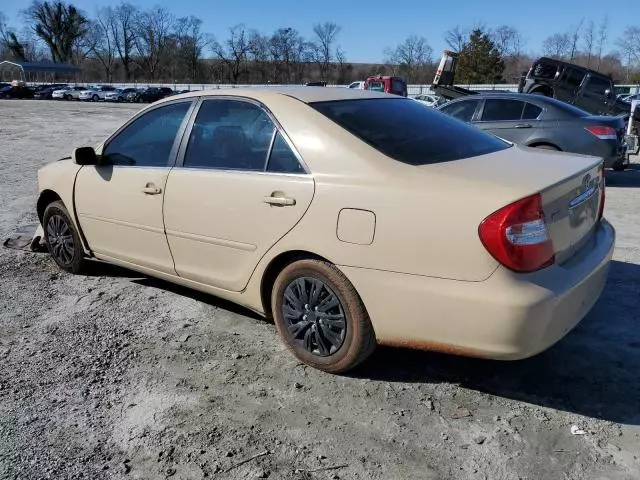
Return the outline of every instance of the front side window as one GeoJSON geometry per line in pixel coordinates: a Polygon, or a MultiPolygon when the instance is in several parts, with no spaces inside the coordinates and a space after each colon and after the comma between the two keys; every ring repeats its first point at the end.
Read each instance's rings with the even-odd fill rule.
{"type": "Polygon", "coordinates": [[[259,171],[264,170],[275,130],[275,126],[264,110],[255,104],[243,101],[222,99],[204,101],[197,114],[189,139],[183,166],[205,168],[259,171]]]}
{"type": "Polygon", "coordinates": [[[574,87],[578,87],[581,83],[585,75],[583,71],[572,68],[567,68],[565,72],[565,80],[570,86],[574,87]]]}
{"type": "Polygon", "coordinates": [[[590,77],[586,86],[586,90],[591,93],[600,95],[604,95],[606,90],[610,88],[610,83],[608,80],[598,77],[593,76],[590,77]]]}
{"type": "Polygon", "coordinates": [[[482,155],[510,148],[510,145],[494,136],[420,104],[410,99],[399,98],[346,100],[310,103],[309,105],[358,138],[383,154],[398,161],[412,165],[422,165],[439,163],[482,155]]]}
{"type": "Polygon", "coordinates": [[[525,105],[522,101],[506,99],[486,99],[481,120],[484,121],[515,121],[521,119],[523,111],[525,105]]]}
{"type": "Polygon", "coordinates": [[[480,101],[478,100],[465,100],[450,104],[442,108],[441,111],[456,118],[465,122],[470,122],[473,116],[480,101]]]}
{"type": "Polygon", "coordinates": [[[192,102],[181,102],[162,106],[154,109],[137,118],[108,143],[102,154],[110,165],[163,167],[168,165],[170,161],[170,155],[177,133],[192,102]]]}

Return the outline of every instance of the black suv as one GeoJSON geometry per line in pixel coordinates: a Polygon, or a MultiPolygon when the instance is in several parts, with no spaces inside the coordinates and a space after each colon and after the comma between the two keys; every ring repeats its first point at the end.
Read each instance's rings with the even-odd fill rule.
{"type": "MultiPolygon", "coordinates": [[[[527,93],[545,95],[574,105],[595,115],[630,115],[630,105],[617,99],[614,93],[614,84],[611,78],[595,71],[566,62],[546,57],[542,57],[533,63],[526,75],[521,78],[518,90],[521,93],[527,93]]],[[[640,125],[640,109],[637,109],[634,115],[635,132],[637,136],[640,125]]]]}

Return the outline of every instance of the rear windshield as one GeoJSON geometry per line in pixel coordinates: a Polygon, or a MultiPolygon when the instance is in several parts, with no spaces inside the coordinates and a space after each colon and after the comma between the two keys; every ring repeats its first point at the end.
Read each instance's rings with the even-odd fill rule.
{"type": "Polygon", "coordinates": [[[454,118],[409,99],[399,98],[397,99],[370,99],[321,102],[311,103],[310,106],[382,153],[396,160],[413,165],[433,164],[482,155],[509,148],[509,144],[493,136],[454,118]]]}

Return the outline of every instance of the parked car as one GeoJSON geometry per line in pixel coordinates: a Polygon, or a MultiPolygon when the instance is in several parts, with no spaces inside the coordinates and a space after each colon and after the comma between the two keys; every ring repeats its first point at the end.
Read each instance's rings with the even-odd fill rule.
{"type": "Polygon", "coordinates": [[[441,107],[441,111],[478,127],[483,130],[520,145],[596,156],[604,159],[604,166],[623,171],[628,164],[624,140],[625,126],[623,117],[603,116],[593,116],[583,110],[552,98],[537,95],[510,93],[487,93],[458,98],[441,107]]]}
{"type": "Polygon", "coordinates": [[[380,92],[384,92],[401,96],[407,97],[407,85],[405,80],[401,77],[383,76],[377,75],[379,76],[373,76],[366,78],[363,89],[380,92]]]}
{"type": "Polygon", "coordinates": [[[138,102],[141,94],[145,89],[141,88],[136,88],[130,92],[125,95],[125,101],[130,102],[134,102],[134,103],[138,102]]]}
{"type": "Polygon", "coordinates": [[[342,88],[275,88],[255,89],[204,91],[170,97],[143,109],[97,147],[77,148],[68,159],[51,163],[39,170],[37,212],[42,225],[39,232],[56,263],[66,271],[81,272],[89,257],[107,261],[236,302],[272,318],[283,341],[301,361],[325,371],[344,372],[365,360],[378,344],[399,345],[505,360],[529,357],[553,345],[578,323],[596,302],[604,287],[615,241],[615,231],[603,217],[604,189],[602,162],[599,158],[518,147],[406,98],[342,88]]]}
{"type": "MultiPolygon", "coordinates": [[[[595,115],[623,115],[630,116],[630,105],[614,96],[614,83],[611,77],[583,67],[559,60],[542,57],[533,63],[526,76],[522,77],[518,89],[519,93],[531,93],[555,98],[573,105],[595,115]]],[[[635,135],[638,135],[640,126],[640,110],[634,114],[634,125],[635,135]]]]}
{"type": "Polygon", "coordinates": [[[417,101],[427,106],[435,108],[444,104],[447,101],[442,97],[431,94],[424,94],[413,97],[413,100],[417,101]]]}
{"type": "Polygon", "coordinates": [[[86,90],[81,92],[79,96],[79,100],[86,101],[95,101],[104,100],[107,94],[116,90],[115,87],[109,86],[93,86],[95,87],[90,87],[86,90]]]}
{"type": "Polygon", "coordinates": [[[53,91],[52,95],[51,95],[53,99],[76,100],[80,100],[80,95],[88,90],[88,88],[83,86],[67,86],[65,88],[53,91]]]}
{"type": "Polygon", "coordinates": [[[34,90],[24,85],[8,85],[0,90],[0,99],[32,99],[34,96],[34,90]]]}
{"type": "Polygon", "coordinates": [[[10,84],[5,82],[0,82],[0,89],[4,88],[8,86],[10,86],[10,84]]]}
{"type": "Polygon", "coordinates": [[[364,86],[365,82],[363,81],[355,81],[348,85],[348,88],[353,89],[364,89],[364,86]]]}
{"type": "Polygon", "coordinates": [[[308,86],[325,87],[327,86],[327,82],[325,81],[309,81],[311,82],[307,82],[303,85],[308,86]]]}
{"type": "Polygon", "coordinates": [[[125,101],[128,94],[132,92],[136,92],[136,88],[120,88],[122,89],[117,89],[106,94],[104,100],[112,102],[121,102],[125,101]]]}
{"type": "Polygon", "coordinates": [[[34,99],[52,99],[52,95],[55,90],[63,88],[67,86],[66,84],[50,84],[46,85],[40,85],[34,88],[34,99]]]}
{"type": "Polygon", "coordinates": [[[132,94],[133,98],[129,96],[129,101],[140,103],[152,103],[159,100],[175,94],[175,93],[171,88],[165,87],[149,87],[143,90],[139,90],[132,94]]]}

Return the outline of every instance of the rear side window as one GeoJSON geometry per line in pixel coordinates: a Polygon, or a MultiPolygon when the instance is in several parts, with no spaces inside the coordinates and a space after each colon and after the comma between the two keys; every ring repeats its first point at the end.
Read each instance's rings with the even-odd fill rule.
{"type": "Polygon", "coordinates": [[[484,121],[513,121],[521,119],[524,106],[524,102],[516,100],[500,99],[486,99],[481,120],[484,121]]]}
{"type": "Polygon", "coordinates": [[[526,103],[523,113],[522,119],[533,120],[533,119],[537,119],[542,112],[542,108],[539,107],[530,103],[526,103]]]}
{"type": "Polygon", "coordinates": [[[588,79],[588,82],[586,86],[586,90],[591,93],[602,95],[604,95],[606,90],[610,87],[610,83],[608,80],[598,77],[593,76],[588,79]]]}
{"type": "Polygon", "coordinates": [[[444,106],[441,111],[456,118],[465,122],[471,122],[473,116],[481,100],[465,100],[457,102],[444,106]]]}
{"type": "Polygon", "coordinates": [[[509,148],[509,144],[491,135],[432,109],[427,108],[410,99],[391,98],[393,99],[367,99],[310,103],[312,107],[357,137],[382,153],[396,160],[413,165],[420,165],[440,163],[491,153],[509,148]]]}
{"type": "Polygon", "coordinates": [[[543,79],[551,79],[551,80],[555,79],[556,74],[558,70],[558,66],[556,65],[544,62],[537,62],[532,68],[532,76],[543,79]]]}

